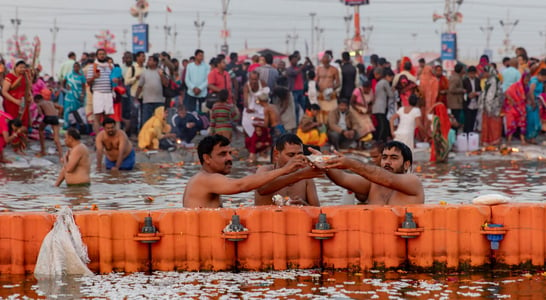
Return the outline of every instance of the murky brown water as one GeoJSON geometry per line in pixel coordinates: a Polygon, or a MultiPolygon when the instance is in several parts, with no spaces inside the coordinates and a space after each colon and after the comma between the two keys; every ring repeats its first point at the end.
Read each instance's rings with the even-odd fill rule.
{"type": "Polygon", "coordinates": [[[37,280],[33,276],[19,277],[0,276],[0,297],[10,299],[134,299],[257,299],[263,298],[277,299],[457,299],[546,299],[546,281],[543,273],[528,274],[507,272],[480,274],[409,274],[392,271],[388,272],[371,271],[367,273],[323,272],[316,270],[299,270],[297,271],[228,273],[230,272],[196,273],[157,272],[151,275],[139,273],[127,275],[115,273],[85,278],[71,277],[37,280]]]}
{"type": "MultiPolygon", "coordinates": [[[[0,275],[0,297],[9,299],[38,298],[73,299],[83,298],[104,299],[134,299],[159,298],[166,299],[189,298],[322,298],[391,299],[546,299],[546,274],[499,273],[466,275],[455,274],[449,275],[388,273],[376,272],[356,274],[342,272],[326,273],[311,270],[265,273],[185,273],[161,272],[150,276],[142,274],[113,274],[88,278],[61,278],[37,281],[33,276],[12,276],[0,275]]],[[[193,164],[186,165],[140,163],[134,171],[117,174],[105,173],[92,174],[93,183],[90,188],[57,188],[53,186],[58,170],[58,165],[28,168],[0,167],[0,209],[20,211],[39,210],[56,205],[71,205],[74,210],[86,210],[94,203],[101,209],[156,209],[180,207],[184,185],[200,166],[193,164]],[[153,201],[145,200],[149,196],[153,197],[153,201]]],[[[476,196],[494,192],[508,195],[518,202],[542,202],[546,193],[546,173],[544,161],[476,160],[456,160],[446,164],[414,163],[414,170],[423,180],[427,204],[443,201],[450,203],[468,203],[476,196]]],[[[345,191],[325,179],[318,178],[316,183],[323,206],[340,204],[345,191]]],[[[254,193],[244,193],[237,195],[224,197],[226,206],[252,205],[254,193]]],[[[237,177],[252,173],[257,167],[236,161],[233,174],[237,177]]]]}
{"type": "MultiPolygon", "coordinates": [[[[186,181],[199,169],[199,165],[189,163],[184,165],[140,163],[134,171],[112,174],[107,172],[92,174],[92,186],[88,188],[79,188],[53,187],[59,166],[26,168],[0,167],[0,210],[5,209],[19,211],[40,210],[53,205],[71,205],[74,210],[83,210],[95,204],[101,209],[139,209],[152,210],[166,208],[181,207],[182,195],[186,181]],[[149,196],[154,200],[149,202],[149,196]]],[[[502,193],[511,197],[517,202],[540,202],[546,199],[546,161],[476,160],[465,160],[436,165],[426,162],[418,162],[414,164],[414,170],[421,178],[424,184],[427,203],[438,203],[444,201],[451,203],[468,203],[477,196],[490,193],[502,193]]],[[[324,178],[317,178],[316,183],[322,205],[333,205],[340,204],[345,191],[324,178]]],[[[253,192],[223,197],[226,207],[233,207],[241,205],[253,205],[253,192]]],[[[256,166],[241,162],[234,162],[233,176],[238,177],[255,172],[256,166]]]]}

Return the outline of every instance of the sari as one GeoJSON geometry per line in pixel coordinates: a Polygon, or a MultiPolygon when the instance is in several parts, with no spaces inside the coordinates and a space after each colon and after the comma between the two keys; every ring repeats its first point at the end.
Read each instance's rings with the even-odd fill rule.
{"type": "Polygon", "coordinates": [[[485,87],[479,98],[479,107],[481,118],[481,122],[478,123],[481,130],[481,142],[485,144],[500,144],[502,137],[502,119],[500,115],[504,98],[503,97],[502,88],[495,69],[487,65],[483,71],[489,73],[489,77],[485,83],[485,87]]]}
{"type": "MultiPolygon", "coordinates": [[[[12,73],[9,73],[4,79],[11,84],[10,89],[8,92],[11,96],[15,98],[23,101],[22,103],[25,103],[25,95],[27,83],[25,75],[17,76],[12,73]]],[[[8,114],[17,118],[21,119],[23,125],[28,127],[29,121],[29,114],[28,105],[26,106],[23,104],[23,107],[12,102],[8,100],[3,101],[4,109],[8,114]],[[23,110],[20,112],[21,108],[23,110]]]]}
{"type": "Polygon", "coordinates": [[[505,114],[505,131],[506,135],[511,135],[515,133],[520,128],[520,134],[526,133],[527,122],[526,117],[526,95],[528,91],[528,86],[525,86],[523,82],[525,76],[522,76],[520,80],[512,85],[507,89],[505,93],[506,97],[504,102],[503,111],[505,114]],[[513,102],[514,103],[510,103],[510,97],[513,102]]]}
{"type": "Polygon", "coordinates": [[[525,134],[526,139],[535,139],[538,135],[542,129],[540,117],[539,110],[540,103],[539,103],[541,95],[543,91],[544,87],[543,83],[539,81],[537,77],[532,77],[530,84],[535,84],[534,97],[534,107],[528,104],[526,106],[526,111],[527,115],[526,117],[527,125],[526,136],[525,134]]]}
{"type": "Polygon", "coordinates": [[[431,127],[427,115],[427,113],[431,107],[435,104],[438,96],[439,90],[439,83],[438,79],[434,74],[431,66],[426,65],[423,69],[420,77],[419,90],[421,96],[424,100],[424,107],[421,107],[421,116],[423,127],[419,131],[419,135],[422,140],[428,141],[431,135],[430,130],[431,127]]]}
{"type": "Polygon", "coordinates": [[[448,137],[451,128],[451,124],[447,110],[446,106],[442,103],[438,103],[434,109],[434,113],[432,123],[432,136],[431,151],[430,162],[443,162],[447,161],[450,149],[450,145],[448,137]]]}
{"type": "MultiPolygon", "coordinates": [[[[442,76],[438,78],[439,84],[439,91],[447,91],[449,88],[449,82],[447,77],[443,75],[442,76]]],[[[447,105],[447,94],[442,94],[438,93],[437,100],[436,102],[441,102],[446,105],[447,105]]]]}
{"type": "Polygon", "coordinates": [[[86,79],[84,75],[80,73],[76,73],[72,70],[65,78],[68,89],[65,91],[64,106],[64,110],[63,117],[66,122],[62,125],[66,129],[69,124],[69,115],[73,112],[78,110],[83,104],[83,89],[86,83],[86,79]]]}

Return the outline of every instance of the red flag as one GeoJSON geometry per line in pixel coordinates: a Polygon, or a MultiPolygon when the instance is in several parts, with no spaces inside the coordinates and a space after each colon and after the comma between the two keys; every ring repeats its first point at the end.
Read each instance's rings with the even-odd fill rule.
{"type": "Polygon", "coordinates": [[[172,13],[172,10],[167,4],[166,8],[167,12],[172,13]]]}

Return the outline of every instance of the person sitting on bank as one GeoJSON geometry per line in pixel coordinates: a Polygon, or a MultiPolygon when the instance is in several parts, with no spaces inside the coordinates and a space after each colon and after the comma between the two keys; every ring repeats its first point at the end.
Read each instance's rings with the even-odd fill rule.
{"type": "Polygon", "coordinates": [[[318,104],[311,104],[305,115],[301,119],[297,132],[297,136],[301,139],[304,144],[309,145],[317,146],[321,147],[327,142],[326,126],[318,121],[318,116],[320,112],[321,108],[318,104]]]}
{"type": "MultiPolygon", "coordinates": [[[[326,161],[326,174],[334,183],[351,191],[368,197],[366,204],[383,205],[391,205],[424,204],[424,191],[423,186],[420,180],[416,175],[409,173],[412,165],[412,153],[408,146],[398,141],[391,141],[385,144],[382,154],[381,163],[380,167],[375,165],[366,163],[340,155],[337,157],[326,161]],[[354,174],[344,172],[343,169],[354,172],[354,174]]],[[[317,150],[309,149],[314,154],[321,154],[317,150]]]]}
{"type": "Polygon", "coordinates": [[[65,138],[65,145],[70,148],[65,155],[63,168],[61,170],[56,181],[55,186],[59,186],[65,179],[68,187],[75,186],[90,186],[90,161],[88,148],[80,141],[80,134],[78,130],[74,128],[70,128],[66,131],[65,138]]]}
{"type": "Polygon", "coordinates": [[[103,120],[102,125],[104,130],[99,133],[96,139],[97,159],[97,169],[99,172],[102,168],[102,161],[103,153],[105,156],[105,165],[107,170],[132,170],[135,165],[135,152],[131,143],[125,132],[126,131],[116,129],[116,121],[113,119],[108,117],[103,120]]]}
{"type": "Polygon", "coordinates": [[[191,113],[188,113],[186,107],[182,105],[178,105],[177,114],[172,121],[173,131],[181,142],[182,147],[187,148],[193,148],[195,145],[192,141],[202,127],[202,122],[191,113]]]}
{"type": "Polygon", "coordinates": [[[297,155],[290,159],[290,161],[281,168],[270,171],[235,179],[226,177],[231,171],[233,162],[231,154],[232,149],[230,145],[230,141],[225,137],[220,135],[206,136],[198,145],[197,153],[202,166],[199,172],[189,179],[185,188],[183,198],[183,206],[187,208],[215,208],[222,207],[221,195],[228,195],[247,192],[260,187],[265,184],[280,176],[291,173],[305,166],[305,158],[301,155],[297,155]]]}
{"type": "MultiPolygon", "coordinates": [[[[313,178],[318,176],[322,176],[323,172],[315,168],[307,167],[289,174],[278,177],[265,184],[255,191],[255,205],[266,205],[279,204],[272,201],[273,196],[278,194],[284,199],[288,199],[285,205],[295,205],[320,206],[315,184],[313,178]]],[[[277,140],[273,152],[274,165],[260,166],[256,172],[257,174],[281,168],[285,166],[291,158],[299,155],[303,155],[303,144],[301,140],[297,135],[290,133],[282,134],[277,140]]]]}
{"type": "Polygon", "coordinates": [[[165,119],[165,110],[164,106],[160,106],[155,109],[154,114],[151,118],[147,120],[143,127],[141,129],[138,136],[138,145],[140,149],[155,150],[159,149],[161,139],[167,139],[174,138],[175,134],[170,133],[171,127],[167,123],[165,119]]]}
{"type": "Polygon", "coordinates": [[[328,140],[331,145],[334,146],[336,150],[349,147],[353,142],[357,142],[361,136],[358,130],[358,122],[353,112],[349,110],[349,101],[346,99],[340,99],[338,103],[338,107],[331,111],[328,116],[328,140]]]}

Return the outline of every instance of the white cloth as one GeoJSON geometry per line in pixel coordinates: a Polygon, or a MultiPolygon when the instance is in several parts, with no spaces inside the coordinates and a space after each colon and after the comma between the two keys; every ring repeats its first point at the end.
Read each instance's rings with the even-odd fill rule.
{"type": "Polygon", "coordinates": [[[414,139],[416,124],[416,118],[421,117],[421,110],[416,107],[412,107],[412,109],[407,113],[404,112],[404,107],[402,107],[396,112],[399,116],[399,124],[395,132],[395,136],[394,140],[399,141],[405,144],[413,151],[414,145],[414,139]]]}
{"type": "Polygon", "coordinates": [[[108,115],[114,113],[113,106],[113,97],[112,93],[106,93],[96,92],[96,90],[93,94],[93,114],[98,114],[103,113],[108,115]]]}
{"type": "Polygon", "coordinates": [[[246,108],[243,110],[242,119],[242,126],[246,134],[250,137],[254,134],[254,127],[253,122],[254,124],[253,118],[259,118],[264,119],[264,110],[263,106],[259,105],[257,102],[259,95],[264,94],[269,94],[270,89],[266,86],[267,87],[262,87],[260,80],[258,83],[259,84],[258,91],[253,92],[250,86],[249,82],[247,82],[249,92],[248,97],[248,108],[254,110],[254,113],[249,113],[246,108]]]}

